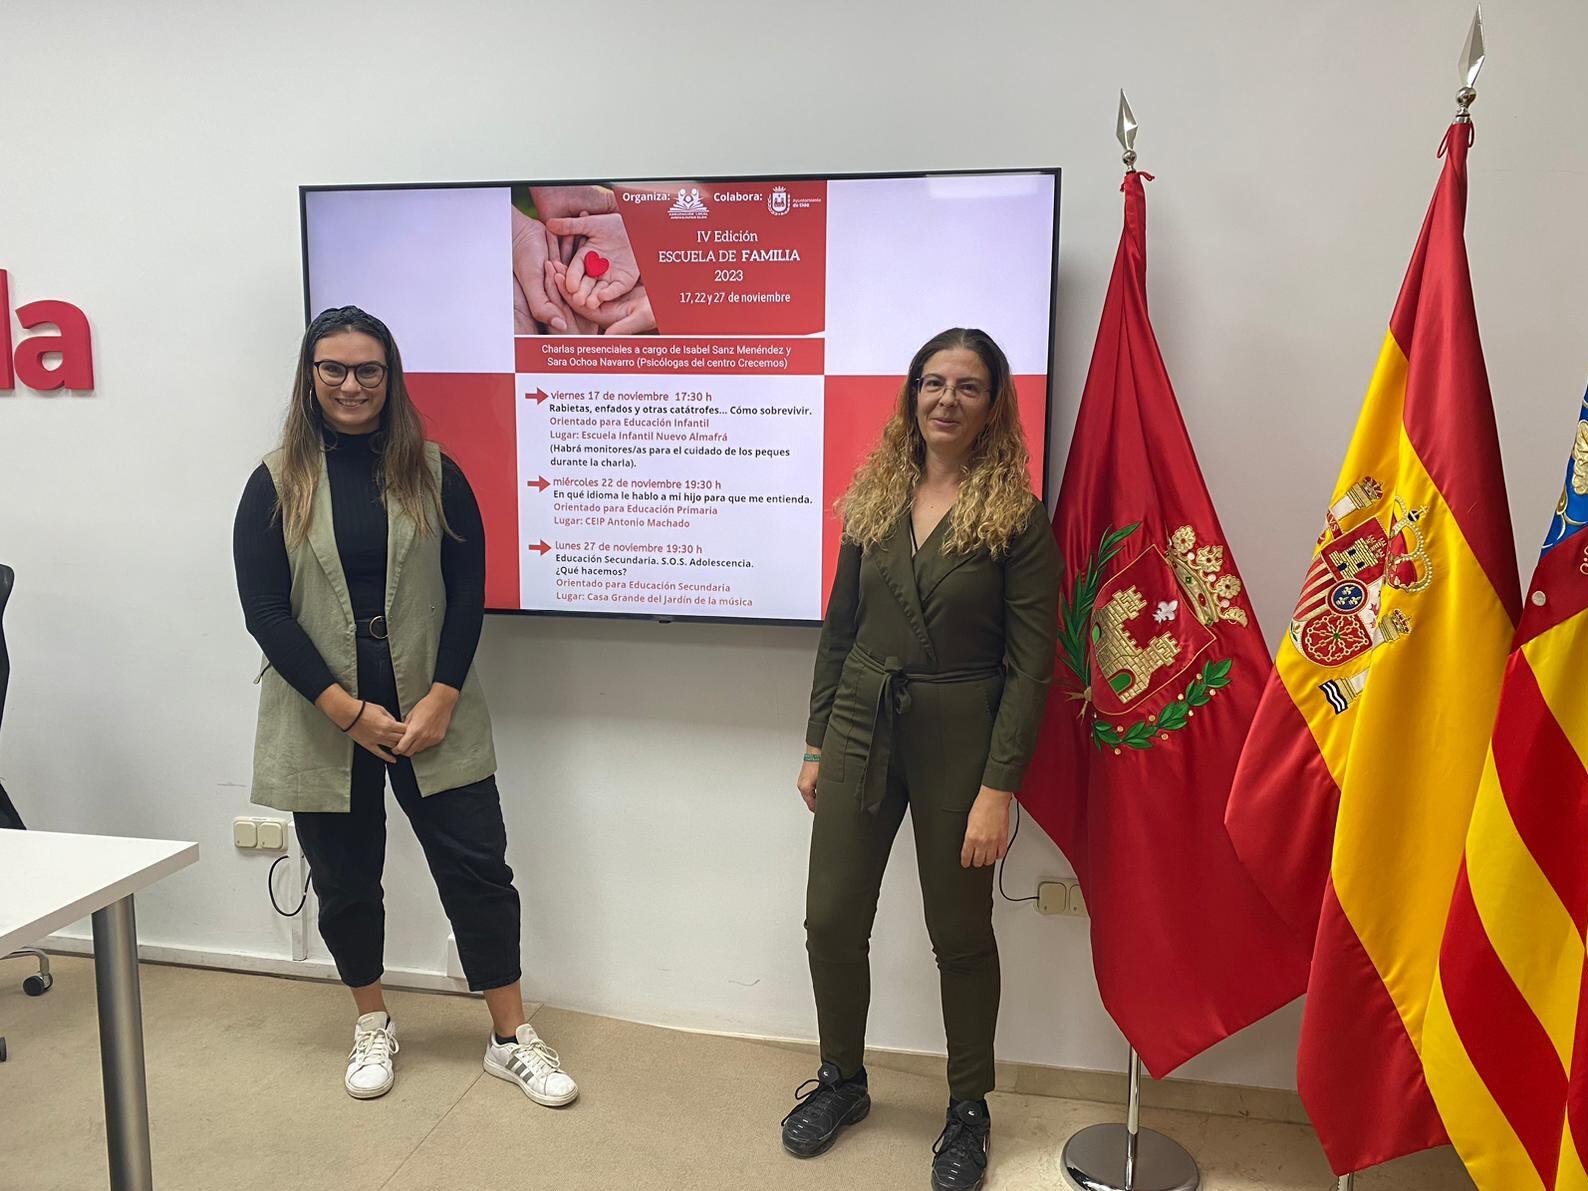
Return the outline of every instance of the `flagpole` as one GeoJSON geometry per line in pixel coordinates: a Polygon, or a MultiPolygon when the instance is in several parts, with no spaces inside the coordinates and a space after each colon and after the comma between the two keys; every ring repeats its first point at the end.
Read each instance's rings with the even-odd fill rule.
{"type": "Polygon", "coordinates": [[[1337,1185],[1337,1191],[1353,1191],[1354,1187],[1354,1173],[1349,1173],[1339,1177],[1337,1185]]]}
{"type": "Polygon", "coordinates": [[[1097,1124],[1076,1132],[1066,1143],[1061,1156],[1061,1168],[1066,1184],[1075,1191],[1198,1191],[1201,1177],[1193,1159],[1179,1144],[1161,1133],[1140,1128],[1141,1067],[1138,1054],[1130,1051],[1129,1088],[1126,1123],[1097,1124]]]}
{"type": "MultiPolygon", "coordinates": [[[[1134,1047],[1130,1048],[1126,1123],[1091,1125],[1068,1138],[1061,1155],[1061,1171],[1068,1186],[1076,1191],[1198,1191],[1201,1176],[1191,1155],[1177,1143],[1161,1133],[1140,1128],[1141,1061],[1134,1047]]],[[[1127,171],[1135,171],[1137,158],[1134,143],[1138,126],[1123,90],[1120,91],[1116,134],[1123,151],[1123,162],[1127,171]]]]}
{"type": "Polygon", "coordinates": [[[1461,85],[1457,95],[1458,112],[1454,118],[1456,122],[1471,123],[1470,107],[1477,97],[1475,86],[1486,57],[1483,37],[1481,7],[1481,2],[1476,8],[1466,44],[1459,64],[1461,85]]]}
{"type": "Polygon", "coordinates": [[[1138,1053],[1132,1048],[1130,1055],[1128,1087],[1124,1184],[1127,1189],[1135,1186],[1135,1172],[1139,1151],[1140,1111],[1140,1063],[1138,1053]]]}

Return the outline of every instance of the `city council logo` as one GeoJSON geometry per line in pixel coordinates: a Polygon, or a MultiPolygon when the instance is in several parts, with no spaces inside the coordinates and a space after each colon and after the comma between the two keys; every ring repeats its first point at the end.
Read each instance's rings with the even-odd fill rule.
{"type": "Polygon", "coordinates": [[[768,199],[768,208],[773,215],[786,215],[791,209],[791,200],[786,187],[779,185],[773,188],[768,199]]]}

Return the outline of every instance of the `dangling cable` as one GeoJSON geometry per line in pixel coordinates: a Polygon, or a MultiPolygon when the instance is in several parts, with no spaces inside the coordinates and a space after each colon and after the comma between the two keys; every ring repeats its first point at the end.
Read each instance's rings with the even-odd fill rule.
{"type": "Polygon", "coordinates": [[[1010,897],[1003,888],[1003,877],[1004,867],[1018,837],[1021,819],[1021,809],[1018,800],[1013,800],[1015,809],[1015,824],[1004,859],[999,862],[997,882],[999,894],[1007,901],[1016,903],[1040,900],[1037,895],[1022,897],[1010,897]]]}
{"type": "Polygon", "coordinates": [[[298,907],[290,912],[283,910],[276,899],[274,891],[274,875],[277,867],[290,857],[285,854],[276,859],[271,865],[267,878],[267,888],[273,908],[278,915],[289,918],[294,917],[303,910],[307,900],[307,893],[312,877],[312,872],[306,876],[302,898],[298,907]]]}

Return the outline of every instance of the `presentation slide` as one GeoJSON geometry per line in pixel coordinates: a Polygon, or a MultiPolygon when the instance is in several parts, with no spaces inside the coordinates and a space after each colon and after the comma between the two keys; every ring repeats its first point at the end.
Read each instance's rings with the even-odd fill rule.
{"type": "Polygon", "coordinates": [[[433,439],[464,468],[481,506],[487,537],[487,606],[490,611],[799,622],[822,619],[842,529],[832,508],[896,407],[909,360],[922,343],[948,326],[980,326],[1009,356],[1029,445],[1033,490],[1043,495],[1057,242],[1058,170],[950,174],[302,188],[306,314],[353,303],[386,321],[401,349],[410,392],[433,439]]]}

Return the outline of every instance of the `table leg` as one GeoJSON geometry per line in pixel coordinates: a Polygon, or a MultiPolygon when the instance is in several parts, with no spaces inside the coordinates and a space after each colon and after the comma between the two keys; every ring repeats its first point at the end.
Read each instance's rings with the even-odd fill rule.
{"type": "Polygon", "coordinates": [[[152,1191],[153,1185],[140,992],[133,899],[130,895],[92,914],[99,1022],[111,1191],[152,1191]]]}

